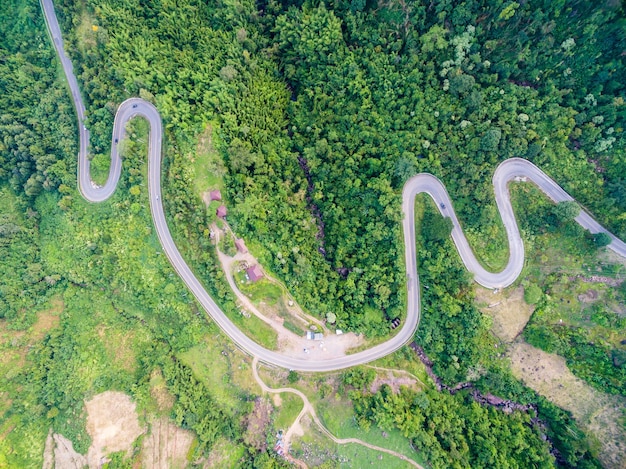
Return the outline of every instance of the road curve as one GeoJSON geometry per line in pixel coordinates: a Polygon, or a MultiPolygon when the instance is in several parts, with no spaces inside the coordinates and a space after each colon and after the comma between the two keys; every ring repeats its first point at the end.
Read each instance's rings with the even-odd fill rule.
{"type": "MultiPolygon", "coordinates": [[[[51,38],[64,70],[77,113],[79,126],[80,146],[78,170],[78,187],[84,198],[92,202],[100,202],[109,198],[115,190],[121,171],[121,161],[117,149],[117,142],[122,140],[126,123],[135,116],[145,117],[150,124],[148,156],[148,182],[150,209],[158,237],[165,253],[177,273],[205,310],[231,340],[246,352],[264,362],[293,370],[315,372],[338,370],[370,362],[393,352],[412,340],[420,318],[420,291],[415,249],[414,199],[417,194],[424,192],[431,196],[442,214],[453,219],[452,237],[463,261],[478,283],[487,287],[505,287],[511,284],[521,272],[524,260],[524,248],[513,213],[507,188],[508,181],[516,177],[525,177],[532,180],[555,202],[574,199],[539,169],[526,160],[515,158],[503,162],[497,169],[493,178],[496,200],[508,237],[511,257],[505,269],[497,274],[486,272],[477,261],[463,233],[444,185],[432,174],[419,174],[410,179],[404,186],[402,207],[404,215],[403,224],[407,280],[407,317],[401,330],[389,341],[352,355],[319,361],[285,355],[264,348],[249,338],[234,325],[209,295],[184,260],[176,246],[167,225],[162,203],[160,179],[161,171],[162,125],[159,113],[153,105],[139,98],[128,99],[119,106],[115,119],[112,139],[111,168],[107,183],[102,188],[92,182],[89,171],[88,146],[89,134],[84,125],[84,107],[71,62],[64,52],[63,42],[52,0],[40,0],[42,5],[51,38]]],[[[593,233],[605,231],[589,214],[581,213],[576,220],[593,233]]],[[[626,244],[609,233],[613,240],[609,247],[626,258],[626,244]]]]}

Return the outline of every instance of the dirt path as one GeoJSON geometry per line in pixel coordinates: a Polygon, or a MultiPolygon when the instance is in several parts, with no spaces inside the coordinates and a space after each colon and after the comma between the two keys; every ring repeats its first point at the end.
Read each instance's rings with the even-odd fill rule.
{"type": "MultiPolygon", "coordinates": [[[[265,314],[237,287],[233,274],[233,269],[236,263],[244,261],[251,265],[259,263],[250,253],[243,254],[238,252],[235,256],[231,257],[220,251],[216,244],[216,251],[223,271],[230,287],[245,310],[254,315],[274,329],[278,337],[278,350],[283,353],[299,357],[306,360],[320,360],[341,357],[346,355],[346,351],[362,345],[364,341],[363,337],[350,333],[339,335],[329,332],[322,322],[304,313],[294,300],[294,318],[305,324],[315,323],[320,331],[325,331],[324,341],[311,341],[286,329],[283,325],[284,319],[274,315],[269,316],[265,314]]],[[[211,228],[216,235],[216,242],[224,233],[214,224],[211,228]]],[[[283,285],[276,280],[266,276],[267,280],[278,285],[285,292],[283,285]]],[[[227,236],[233,235],[226,223],[227,236]]]]}
{"type": "MultiPolygon", "coordinates": [[[[317,318],[306,313],[290,294],[284,285],[279,281],[265,273],[265,280],[278,286],[289,301],[293,302],[293,306],[289,306],[292,310],[290,312],[295,319],[305,324],[313,323],[323,332],[328,333],[329,331],[325,324],[317,318]]],[[[233,264],[242,261],[246,261],[249,265],[260,264],[258,260],[249,252],[245,253],[237,252],[235,256],[231,257],[221,252],[218,247],[217,251],[220,262],[226,275],[232,279],[233,264]]],[[[219,242],[219,238],[223,231],[228,232],[224,234],[236,239],[236,236],[228,224],[224,221],[224,230],[219,229],[214,223],[210,229],[216,234],[216,249],[219,242]]],[[[241,294],[246,298],[236,287],[234,290],[238,295],[241,294]]]]}
{"type": "MultiPolygon", "coordinates": [[[[323,425],[318,417],[314,408],[311,404],[306,396],[299,390],[292,388],[270,388],[262,381],[258,373],[258,358],[254,357],[252,365],[253,375],[256,381],[264,392],[271,393],[279,393],[288,392],[298,395],[302,400],[304,405],[301,411],[291,426],[285,434],[283,439],[286,453],[288,452],[291,437],[295,434],[303,435],[303,431],[300,422],[302,418],[305,414],[309,414],[314,422],[324,434],[336,444],[350,444],[348,443],[358,444],[374,450],[386,453],[396,457],[410,464],[419,469],[425,468],[402,454],[391,450],[367,443],[361,440],[354,438],[337,438],[323,425]]],[[[305,464],[301,461],[293,461],[299,464],[305,464]]]]}

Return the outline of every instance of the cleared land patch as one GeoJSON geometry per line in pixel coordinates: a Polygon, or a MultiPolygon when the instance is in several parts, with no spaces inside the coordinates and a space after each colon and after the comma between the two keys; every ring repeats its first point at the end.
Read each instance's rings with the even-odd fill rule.
{"type": "Polygon", "coordinates": [[[90,467],[99,467],[106,454],[122,451],[131,452],[134,440],[146,430],[139,425],[136,409],[136,405],[129,396],[120,392],[108,391],[95,396],[90,400],[85,402],[87,413],[87,431],[92,439],[92,444],[88,451],[87,458],[90,467]]]}
{"type": "Polygon", "coordinates": [[[535,307],[527,304],[524,300],[524,290],[521,286],[510,292],[508,290],[494,294],[492,290],[477,286],[475,289],[476,293],[476,302],[481,311],[493,319],[492,331],[499,338],[505,342],[512,342],[522,331],[531,317],[535,307]]]}
{"type": "Polygon", "coordinates": [[[150,421],[150,433],[143,439],[142,446],[142,458],[141,456],[142,467],[158,469],[174,469],[183,468],[187,466],[189,462],[187,458],[195,438],[193,433],[176,426],[165,417],[150,421]]]}
{"type": "Polygon", "coordinates": [[[562,357],[547,353],[522,341],[510,345],[509,354],[513,373],[529,387],[564,409],[570,411],[583,429],[595,438],[600,448],[599,458],[606,467],[623,467],[626,462],[626,430],[620,423],[626,404],[626,400],[620,397],[607,395],[599,392],[571,373],[562,357]]]}

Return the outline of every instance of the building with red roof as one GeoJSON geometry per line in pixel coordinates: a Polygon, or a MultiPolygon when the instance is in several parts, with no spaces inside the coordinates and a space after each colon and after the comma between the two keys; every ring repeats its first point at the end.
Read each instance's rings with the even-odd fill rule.
{"type": "Polygon", "coordinates": [[[221,193],[219,190],[214,190],[209,193],[209,197],[210,201],[220,201],[222,200],[221,193]]]}
{"type": "Polygon", "coordinates": [[[227,210],[226,206],[222,205],[218,207],[216,211],[216,215],[220,218],[224,218],[227,214],[227,210]]]}
{"type": "Polygon", "coordinates": [[[246,254],[248,251],[247,247],[246,247],[243,239],[239,238],[235,240],[235,245],[239,253],[246,254]]]}
{"type": "Polygon", "coordinates": [[[246,272],[248,276],[250,281],[254,283],[260,279],[264,276],[259,265],[258,264],[253,266],[246,269],[246,272]]]}

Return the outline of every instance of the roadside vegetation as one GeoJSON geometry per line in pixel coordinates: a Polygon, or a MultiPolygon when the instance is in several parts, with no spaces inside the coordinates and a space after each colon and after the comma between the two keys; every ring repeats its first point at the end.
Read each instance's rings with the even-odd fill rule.
{"type": "MultiPolygon", "coordinates": [[[[405,2],[206,2],[187,0],[141,8],[131,2],[106,0],[55,2],[86,102],[96,180],[105,178],[115,106],[132,95],[154,102],[165,120],[164,200],[170,228],[184,256],[210,293],[239,326],[269,345],[276,338],[241,316],[220,270],[207,230],[214,217],[201,198],[204,191],[221,188],[231,226],[307,310],[321,319],[332,313],[339,328],[383,341],[393,319],[403,315],[405,279],[400,224],[400,191],[405,180],[423,170],[443,179],[479,258],[496,271],[506,257],[506,243],[492,199],[491,176],[498,162],[515,155],[535,161],[618,236],[626,238],[625,150],[624,7],[620,3],[463,1],[405,2]]],[[[83,455],[92,442],[86,428],[85,400],[109,389],[126,393],[136,402],[144,425],[155,415],[194,433],[188,461],[238,467],[282,467],[287,464],[271,451],[267,412],[275,424],[286,425],[298,408],[294,400],[268,409],[250,377],[250,365],[207,319],[164,258],[151,223],[146,195],[146,123],[133,121],[124,144],[124,169],[116,195],[101,205],[86,204],[76,190],[77,131],[73,109],[35,0],[11,0],[0,10],[0,259],[3,275],[0,279],[0,466],[39,467],[48,430],[65,435],[83,455]]],[[[420,381],[415,387],[368,387],[380,372],[355,372],[330,379],[286,374],[281,379],[312,392],[328,424],[340,436],[353,436],[394,447],[433,467],[460,465],[515,467],[597,467],[597,452],[569,415],[514,379],[486,317],[474,306],[472,285],[449,239],[450,226],[426,200],[417,205],[419,260],[424,312],[415,340],[433,362],[432,371],[449,388],[468,381],[474,388],[440,393],[410,348],[383,362],[410,370],[420,381]],[[473,389],[532,408],[507,414],[474,401],[473,389]],[[340,402],[348,423],[334,421],[333,406],[340,402]]],[[[535,346],[564,355],[573,372],[598,389],[624,395],[623,307],[626,286],[590,284],[596,249],[607,240],[586,235],[570,222],[576,205],[547,206],[536,196],[515,199],[523,230],[536,254],[521,282],[536,310],[523,336],[535,346]],[[547,269],[562,253],[553,249],[557,230],[566,253],[557,272],[547,269]]],[[[319,462],[333,468],[345,457],[359,465],[380,461],[378,453],[349,446],[332,449],[339,459],[319,462]]],[[[608,264],[592,274],[620,281],[624,272],[608,264]]],[[[142,456],[138,449],[129,458],[116,452],[112,465],[136,465],[142,456]]],[[[274,298],[276,292],[259,287],[258,297],[274,298]]]]}
{"type": "Polygon", "coordinates": [[[521,282],[525,288],[525,300],[534,305],[535,310],[523,333],[524,340],[543,350],[563,356],[572,372],[602,392],[626,396],[626,346],[621,343],[626,332],[625,305],[626,297],[626,267],[622,259],[599,261],[599,253],[605,250],[599,235],[594,237],[574,223],[573,219],[578,209],[567,217],[558,217],[559,207],[546,201],[533,186],[515,186],[512,190],[522,227],[526,236],[529,259],[526,278],[521,282]]]}

